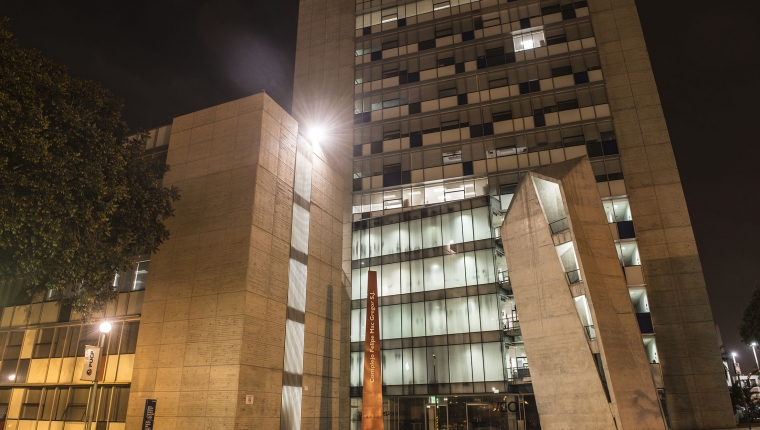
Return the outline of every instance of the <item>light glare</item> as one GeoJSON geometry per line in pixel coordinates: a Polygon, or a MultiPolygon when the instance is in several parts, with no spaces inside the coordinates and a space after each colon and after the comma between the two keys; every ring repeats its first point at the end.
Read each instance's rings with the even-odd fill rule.
{"type": "Polygon", "coordinates": [[[319,142],[323,140],[326,134],[326,132],[324,128],[320,126],[311,126],[308,132],[308,137],[311,141],[315,142],[319,142]]]}
{"type": "Polygon", "coordinates": [[[102,322],[100,326],[100,331],[103,333],[108,333],[110,332],[112,327],[110,323],[108,322],[102,322]]]}

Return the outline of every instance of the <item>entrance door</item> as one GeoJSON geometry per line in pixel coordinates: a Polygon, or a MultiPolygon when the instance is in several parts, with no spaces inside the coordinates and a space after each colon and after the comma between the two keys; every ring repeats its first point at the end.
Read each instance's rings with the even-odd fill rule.
{"type": "Polygon", "coordinates": [[[448,410],[447,406],[442,405],[438,405],[437,410],[437,416],[436,413],[436,408],[435,404],[429,404],[427,410],[426,416],[427,420],[426,430],[448,430],[448,410]]]}
{"type": "Polygon", "coordinates": [[[492,417],[492,408],[489,404],[477,403],[468,403],[466,408],[467,412],[467,430],[499,430],[498,417],[492,417]]]}

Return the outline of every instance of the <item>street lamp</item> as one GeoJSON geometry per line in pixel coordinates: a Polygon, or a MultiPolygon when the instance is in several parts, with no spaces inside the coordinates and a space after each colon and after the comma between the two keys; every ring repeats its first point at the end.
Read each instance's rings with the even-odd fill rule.
{"type": "Polygon", "coordinates": [[[758,365],[758,360],[755,348],[757,347],[757,343],[756,342],[752,342],[750,345],[752,349],[756,365],[756,369],[760,370],[760,365],[758,365]]]}
{"type": "MultiPolygon", "coordinates": [[[[87,410],[87,417],[85,429],[89,430],[91,426],[95,400],[98,386],[98,370],[96,367],[95,372],[95,376],[89,399],[87,410]]],[[[105,321],[100,324],[99,329],[100,333],[98,346],[102,357],[102,352],[105,345],[105,337],[112,330],[112,325],[107,321],[105,321]]]]}

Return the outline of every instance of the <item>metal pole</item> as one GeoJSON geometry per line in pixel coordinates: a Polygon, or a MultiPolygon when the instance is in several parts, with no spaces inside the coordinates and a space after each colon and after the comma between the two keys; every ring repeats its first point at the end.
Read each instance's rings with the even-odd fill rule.
{"type": "MultiPolygon", "coordinates": [[[[90,430],[92,421],[93,414],[93,410],[95,406],[95,401],[97,393],[98,383],[98,369],[96,369],[96,373],[94,381],[92,386],[88,403],[87,412],[87,417],[86,421],[85,430],[90,430]]],[[[106,333],[101,332],[99,336],[99,344],[101,359],[104,346],[106,333]]],[[[98,368],[100,367],[100,363],[98,360],[98,368]]]]}
{"type": "Polygon", "coordinates": [[[436,369],[437,359],[436,354],[433,353],[432,355],[434,359],[434,371],[435,393],[435,430],[438,430],[439,426],[438,425],[438,392],[437,373],[436,369]]]}
{"type": "Polygon", "coordinates": [[[756,348],[757,344],[755,343],[753,343],[749,346],[751,346],[753,353],[754,358],[756,365],[756,369],[760,370],[760,365],[758,365],[758,360],[755,348],[756,348]]]}

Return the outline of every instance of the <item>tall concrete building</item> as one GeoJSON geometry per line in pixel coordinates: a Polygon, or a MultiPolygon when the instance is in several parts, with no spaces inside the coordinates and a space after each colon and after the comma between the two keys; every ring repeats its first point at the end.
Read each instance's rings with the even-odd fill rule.
{"type": "MultiPolygon", "coordinates": [[[[420,0],[301,0],[292,116],[263,93],[185,115],[151,133],[145,156],[165,157],[171,168],[162,183],[180,187],[183,195],[169,224],[171,237],[154,256],[135,256],[134,268],[113,280],[120,298],[95,320],[111,320],[92,430],[141,429],[146,399],[157,399],[154,429],[360,429],[367,276],[370,269],[378,275],[385,429],[728,428],[734,425],[716,334],[683,192],[633,0],[420,0]]],[[[97,328],[48,297],[18,301],[9,285],[0,289],[0,423],[13,430],[83,430],[89,386],[80,379],[85,345],[97,343],[97,328]]]]}
{"type": "MultiPolygon", "coordinates": [[[[341,172],[345,181],[343,272],[352,279],[344,306],[342,375],[350,403],[341,409],[346,428],[360,429],[366,272],[377,270],[380,288],[386,428],[430,428],[436,422],[456,428],[561,428],[569,417],[557,418],[569,408],[588,408],[575,413],[597,424],[585,428],[635,428],[629,410],[632,388],[644,388],[642,409],[653,418],[652,428],[725,428],[734,426],[713,321],[689,216],[634,0],[503,0],[301,0],[295,76],[294,116],[300,123],[326,126],[336,158],[353,156],[351,172],[341,172]],[[587,156],[593,178],[591,191],[575,177],[586,193],[568,193],[563,205],[585,208],[564,224],[577,226],[604,218],[610,232],[600,236],[598,226],[565,232],[579,240],[608,240],[603,252],[615,249],[619,268],[602,267],[609,279],[590,274],[600,263],[576,248],[562,252],[582,266],[565,274],[564,300],[558,302],[585,330],[585,341],[574,328],[557,326],[556,334],[534,329],[553,320],[550,310],[536,303],[522,265],[532,248],[510,248],[500,239],[499,230],[520,181],[531,181],[528,171],[587,156]],[[580,396],[587,387],[598,402],[575,404],[567,399],[580,396]],[[568,306],[581,295],[589,295],[584,305],[580,314],[568,306]],[[562,347],[571,344],[589,353],[582,357],[562,347]],[[581,367],[586,377],[573,379],[571,369],[581,367]],[[593,325],[594,317],[606,321],[597,333],[593,325]],[[647,367],[652,381],[642,380],[641,366],[647,367]],[[543,334],[555,336],[556,343],[544,344],[543,334]],[[599,205],[586,201],[595,190],[599,205]],[[618,361],[626,347],[632,358],[618,361]],[[602,381],[605,389],[584,386],[602,381]],[[623,312],[617,321],[609,312],[623,312]]],[[[548,175],[548,182],[562,184],[561,177],[548,175]]]]}

